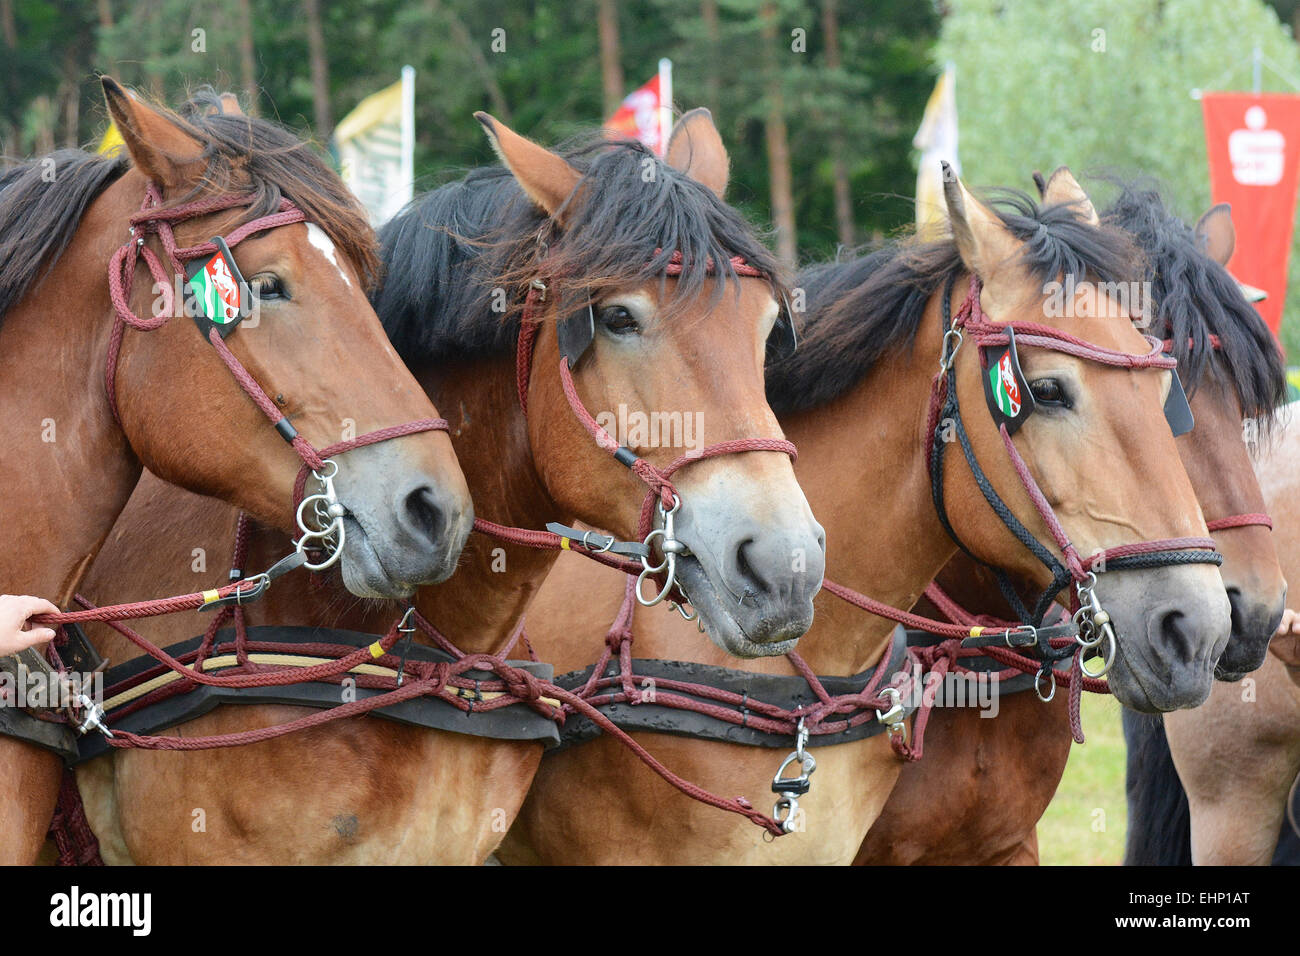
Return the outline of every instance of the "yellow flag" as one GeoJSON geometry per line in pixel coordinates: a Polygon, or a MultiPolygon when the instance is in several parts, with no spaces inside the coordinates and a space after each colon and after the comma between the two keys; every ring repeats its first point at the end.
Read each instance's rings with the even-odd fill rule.
{"type": "Polygon", "coordinates": [[[378,226],[396,214],[413,196],[414,68],[403,67],[401,80],[361,101],[335,128],[334,137],[343,180],[366,207],[373,225],[378,226]]]}
{"type": "Polygon", "coordinates": [[[916,222],[918,234],[925,238],[935,238],[947,231],[947,213],[943,195],[941,161],[948,161],[955,174],[960,174],[960,164],[958,158],[958,125],[955,95],[955,67],[949,63],[938,79],[926,106],[922,122],[912,144],[921,151],[916,194],[916,222]]]}
{"type": "Polygon", "coordinates": [[[105,133],[97,150],[99,154],[110,156],[115,154],[121,150],[124,146],[124,142],[115,124],[110,121],[110,123],[105,133]]]}

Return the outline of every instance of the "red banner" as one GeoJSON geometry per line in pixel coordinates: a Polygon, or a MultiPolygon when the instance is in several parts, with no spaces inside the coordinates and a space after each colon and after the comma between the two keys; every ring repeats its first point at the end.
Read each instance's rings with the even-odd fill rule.
{"type": "Polygon", "coordinates": [[[1266,291],[1267,299],[1255,305],[1277,337],[1279,332],[1285,299],[1297,190],[1297,174],[1300,169],[1300,96],[1287,94],[1207,93],[1202,97],[1213,203],[1229,202],[1236,235],[1236,246],[1228,268],[1237,279],[1266,291]]]}
{"type": "Polygon", "coordinates": [[[607,129],[633,139],[638,139],[657,154],[663,155],[666,145],[661,127],[661,113],[660,76],[656,74],[654,78],[627,96],[620,107],[604,124],[607,129]]]}

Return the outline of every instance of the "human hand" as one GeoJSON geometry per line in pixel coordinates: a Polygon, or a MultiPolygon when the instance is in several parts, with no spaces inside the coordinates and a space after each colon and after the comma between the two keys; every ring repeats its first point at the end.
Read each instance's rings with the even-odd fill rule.
{"type": "Polygon", "coordinates": [[[28,619],[33,615],[60,612],[55,605],[44,599],[32,596],[0,595],[0,656],[7,656],[32,646],[45,643],[53,639],[55,632],[50,628],[41,626],[25,629],[28,619]]]}

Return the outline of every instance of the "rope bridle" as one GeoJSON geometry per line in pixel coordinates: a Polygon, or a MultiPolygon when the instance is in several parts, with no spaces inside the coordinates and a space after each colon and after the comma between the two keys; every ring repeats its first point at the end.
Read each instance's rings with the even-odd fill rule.
{"type": "MultiPolygon", "coordinates": [[[[666,599],[688,622],[698,619],[695,611],[686,611],[690,598],[682,591],[676,575],[678,557],[689,553],[688,547],[675,536],[674,519],[683,501],[671,478],[686,465],[718,456],[751,452],[778,452],[797,459],[797,448],[786,439],[762,438],[731,439],[706,446],[701,451],[680,455],[664,466],[657,466],[614,438],[589,412],[579,395],[568,356],[561,355],[558,368],[562,391],[574,416],[600,448],[634,473],[648,488],[640,509],[636,542],[621,546],[614,538],[574,529],[553,522],[546,533],[505,527],[476,517],[475,530],[500,540],[534,547],[571,549],[637,576],[635,595],[641,606],[653,607],[666,599]],[[662,583],[656,593],[648,597],[642,590],[646,580],[659,577],[662,583]],[[612,550],[637,556],[641,564],[609,555],[612,550]],[[652,549],[656,543],[662,559],[655,563],[652,549]]],[[[535,344],[548,287],[544,271],[529,285],[522,310],[516,350],[516,389],[521,411],[527,416],[535,344]]],[[[729,262],[736,276],[767,279],[771,278],[741,257],[733,257],[729,262]]],[[[680,277],[684,265],[681,253],[676,251],[664,269],[667,277],[680,277]]],[[[709,274],[716,273],[712,260],[705,265],[709,274]]],[[[544,246],[540,259],[543,266],[547,253],[544,246]]]]}
{"type": "MultiPolygon", "coordinates": [[[[113,418],[121,425],[116,386],[117,369],[126,327],[145,333],[163,327],[177,312],[172,280],[184,276],[186,263],[219,251],[215,240],[180,248],[174,233],[175,225],[220,211],[251,205],[256,198],[242,193],[201,198],[171,206],[163,206],[159,187],[148,181],[141,210],[130,217],[129,238],[111,257],[108,272],[109,292],[115,315],[105,363],[105,386],[113,418]],[[139,260],[143,259],[156,286],[162,289],[163,313],[150,319],[137,315],[128,302],[139,260]],[[150,234],[157,235],[171,270],[145,241],[150,234]]],[[[435,430],[448,431],[448,422],[441,418],[422,419],[381,429],[318,450],[293,425],[229,348],[216,327],[209,325],[205,336],[233,377],[303,462],[293,488],[295,515],[299,530],[295,550],[309,570],[325,570],[340,559],[345,536],[345,506],[338,500],[333,483],[339,465],[329,456],[398,437],[435,430]],[[324,489],[321,493],[303,498],[309,472],[324,489]],[[325,559],[312,563],[307,552],[325,551],[325,559]],[[309,504],[314,511],[304,514],[309,504]]],[[[274,228],[307,221],[303,211],[283,197],[276,212],[243,223],[223,238],[226,247],[232,249],[248,236],[274,228]]]]}
{"type": "MultiPolygon", "coordinates": [[[[1081,557],[1018,451],[1004,422],[997,426],[1003,445],[1020,481],[1063,557],[1059,558],[1029,531],[998,494],[977,459],[963,422],[957,394],[954,365],[963,337],[968,335],[979,349],[1007,344],[1010,329],[1019,344],[1049,349],[1108,366],[1135,369],[1175,369],[1176,361],[1163,353],[1163,342],[1147,336],[1151,351],[1136,355],[1099,347],[1046,325],[1024,322],[995,323],[986,319],[980,307],[981,280],[972,277],[967,295],[955,316],[951,312],[952,279],[945,286],[942,302],[943,344],[940,369],[932,385],[926,451],[934,503],[943,528],[965,553],[986,566],[960,539],[949,519],[944,498],[943,472],[946,443],[942,430],[949,421],[981,493],[1004,525],[1052,574],[1052,583],[1040,594],[1031,611],[1020,598],[1003,569],[991,568],[1022,626],[1039,627],[1050,604],[1064,588],[1073,583],[1076,591],[1069,601],[1079,633],[1076,638],[1079,648],[1103,654],[1103,669],[1088,676],[1104,676],[1115,656],[1115,634],[1094,590],[1099,572],[1202,563],[1222,564],[1211,537],[1186,537],[1150,540],[1103,549],[1087,557],[1081,557]]],[[[1044,658],[1044,675],[1052,674],[1051,663],[1068,656],[1069,650],[1039,646],[1044,658]]]]}

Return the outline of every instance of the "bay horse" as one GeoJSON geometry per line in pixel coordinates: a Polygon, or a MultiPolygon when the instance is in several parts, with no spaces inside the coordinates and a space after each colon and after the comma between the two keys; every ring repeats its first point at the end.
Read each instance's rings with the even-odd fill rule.
{"type": "MultiPolygon", "coordinates": [[[[1232,608],[1232,636],[1216,666],[1216,678],[1232,681],[1259,666],[1284,602],[1286,587],[1270,531],[1258,524],[1239,524],[1232,518],[1266,511],[1241,421],[1265,427],[1285,389],[1284,368],[1270,332],[1225,268],[1236,240],[1228,207],[1215,205],[1192,228],[1169,211],[1156,189],[1128,183],[1102,218],[1132,235],[1146,257],[1155,313],[1149,330],[1177,357],[1196,427],[1178,440],[1180,454],[1224,562],[1221,571],[1232,608]]],[[[970,707],[937,707],[927,724],[925,759],[905,765],[885,808],[870,830],[855,862],[867,865],[1037,864],[1036,827],[1064,772],[1072,741],[1065,698],[1042,702],[1032,693],[1000,694],[996,720],[970,707]]],[[[988,570],[959,554],[936,581],[967,612],[1005,619],[1014,616],[988,570]]],[[[923,599],[920,612],[943,620],[942,610],[923,599]]],[[[1212,692],[1211,701],[1227,686],[1221,683],[1212,692]]]]}
{"type": "MultiPolygon", "coordinates": [[[[996,495],[1039,544],[1049,534],[1043,512],[1055,512],[1074,546],[1089,551],[1152,535],[1203,536],[1206,529],[1162,409],[1170,377],[1097,363],[1044,348],[1022,347],[1018,360],[1039,405],[1013,441],[1051,508],[1036,507],[1008,451],[1012,441],[978,402],[985,374],[975,348],[951,350],[953,323],[945,334],[947,290],[969,291],[957,317],[983,312],[998,324],[1031,323],[1134,357],[1154,353],[1121,304],[1103,293],[1101,283],[1140,279],[1140,255],[1126,234],[1096,222],[1090,201],[1074,183],[1070,201],[1041,206],[1015,193],[998,205],[984,205],[945,168],[945,190],[954,238],[894,243],[868,258],[807,268],[797,279],[809,306],[799,352],[769,368],[768,391],[784,430],[801,448],[796,474],[827,528],[834,580],[897,608],[909,608],[961,543],[982,559],[1047,582],[1051,576],[987,503],[959,452],[935,483],[926,454],[928,436],[958,427],[936,414],[935,382],[948,370],[964,403],[954,444],[965,440],[996,495]],[[1049,308],[1049,283],[1075,275],[1077,299],[1059,311],[1049,308]],[[947,502],[953,537],[945,530],[935,501],[947,502]],[[1080,468],[1079,447],[1105,468],[1080,468]]],[[[894,784],[901,764],[884,734],[818,748],[802,829],[769,846],[717,815],[702,815],[684,801],[669,804],[603,736],[548,756],[499,856],[505,863],[850,863],[894,784]]],[[[1203,700],[1231,624],[1221,578],[1213,565],[1187,564],[1158,570],[1108,571],[1102,584],[1124,657],[1115,656],[1112,681],[1121,700],[1146,709],[1188,706],[1203,700]]],[[[598,569],[562,560],[528,616],[534,646],[561,668],[586,663],[618,605],[618,580],[598,569]],[[592,609],[576,620],[564,611],[580,602],[592,609]]],[[[836,601],[824,590],[798,653],[816,675],[856,675],[878,663],[891,643],[892,624],[836,601]]],[[[636,736],[701,785],[761,801],[779,761],[770,750],[717,740],[641,733],[636,736]]],[[[724,666],[722,655],[691,640],[690,628],[661,616],[635,616],[632,646],[641,657],[724,666]]],[[[752,679],[796,672],[793,662],[775,658],[746,665],[752,679]]]]}
{"type": "MultiPolygon", "coordinates": [[[[381,232],[386,281],[374,301],[395,346],[451,422],[450,433],[482,519],[523,528],[579,519],[626,537],[636,534],[645,485],[595,444],[575,417],[557,372],[567,320],[593,302],[594,333],[573,374],[576,391],[591,409],[691,412],[700,426],[699,442],[782,436],[764,393],[763,361],[785,289],[778,265],[734,209],[723,203],[729,160],[708,111],[698,110],[678,122],[664,162],[637,143],[596,139],[560,153],[543,149],[488,116],[479,116],[503,166],[480,169],[419,199],[381,232]],[[517,348],[535,279],[546,283],[534,354],[517,348]]],[[[236,748],[188,753],[122,752],[79,771],[89,816],[109,862],[481,863],[496,846],[522,801],[541,757],[541,742],[494,739],[351,717],[298,734],[236,748]],[[191,833],[192,809],[205,810],[206,833],[191,833]]],[[[823,541],[786,454],[755,451],[698,460],[672,478],[682,501],[675,530],[694,556],[684,576],[710,638],[741,654],[783,652],[807,626],[823,566],[823,541]],[[802,551],[801,571],[789,558],[802,551]]],[[[418,591],[413,605],[464,652],[505,653],[519,638],[519,620],[557,554],[474,534],[449,582],[418,591]]],[[[140,590],[184,579],[170,559],[174,528],[186,527],[216,554],[229,554],[236,519],[230,509],[145,479],[92,572],[88,590],[140,590]]],[[[391,604],[351,602],[329,578],[297,593],[281,587],[248,613],[256,624],[314,624],[383,632],[401,611],[391,604]]],[[[257,705],[221,707],[179,729],[188,737],[283,723],[303,712],[296,707],[257,705]]],[[[276,553],[279,533],[255,528],[248,554],[276,553]]],[[[662,464],[678,452],[642,441],[637,452],[662,464]]],[[[107,635],[111,652],[130,656],[134,649],[107,635]]],[[[578,601],[565,614],[580,619],[589,611],[578,601]]]]}
{"type": "MultiPolygon", "coordinates": [[[[1124,863],[1131,865],[1252,865],[1295,861],[1296,834],[1287,810],[1300,770],[1300,660],[1295,633],[1277,634],[1261,667],[1239,682],[1218,684],[1207,703],[1161,726],[1157,721],[1125,715],[1124,730],[1129,755],[1125,774],[1130,818],[1124,863]]],[[[1278,411],[1278,426],[1271,440],[1261,436],[1256,470],[1268,510],[1275,523],[1275,543],[1288,580],[1300,579],[1300,476],[1294,464],[1300,459],[1300,403],[1293,402],[1278,411]]]]}
{"type": "MultiPolygon", "coordinates": [[[[437,414],[388,343],[362,288],[378,267],[364,213],[316,152],[284,130],[263,121],[208,115],[202,107],[182,117],[146,104],[104,77],[107,108],[125,143],[125,156],[110,158],[68,150],[13,168],[0,179],[0,387],[5,403],[0,430],[12,465],[1,510],[10,542],[0,565],[4,589],[45,595],[66,607],[145,468],[195,492],[215,496],[285,531],[294,529],[292,494],[302,455],[333,442],[345,417],[364,429],[434,418],[437,414]],[[257,301],[257,320],[239,317],[219,333],[209,314],[200,335],[192,311],[182,311],[181,269],[216,253],[213,236],[224,236],[257,301]],[[284,423],[268,428],[270,411],[284,423]]],[[[353,585],[393,595],[445,577],[454,567],[473,512],[447,436],[427,432],[341,456],[335,481],[350,527],[340,560],[353,585]],[[425,520],[435,510],[444,517],[440,528],[425,520]]],[[[62,775],[61,760],[52,751],[3,735],[0,748],[0,862],[31,862],[45,839],[62,775]]]]}

